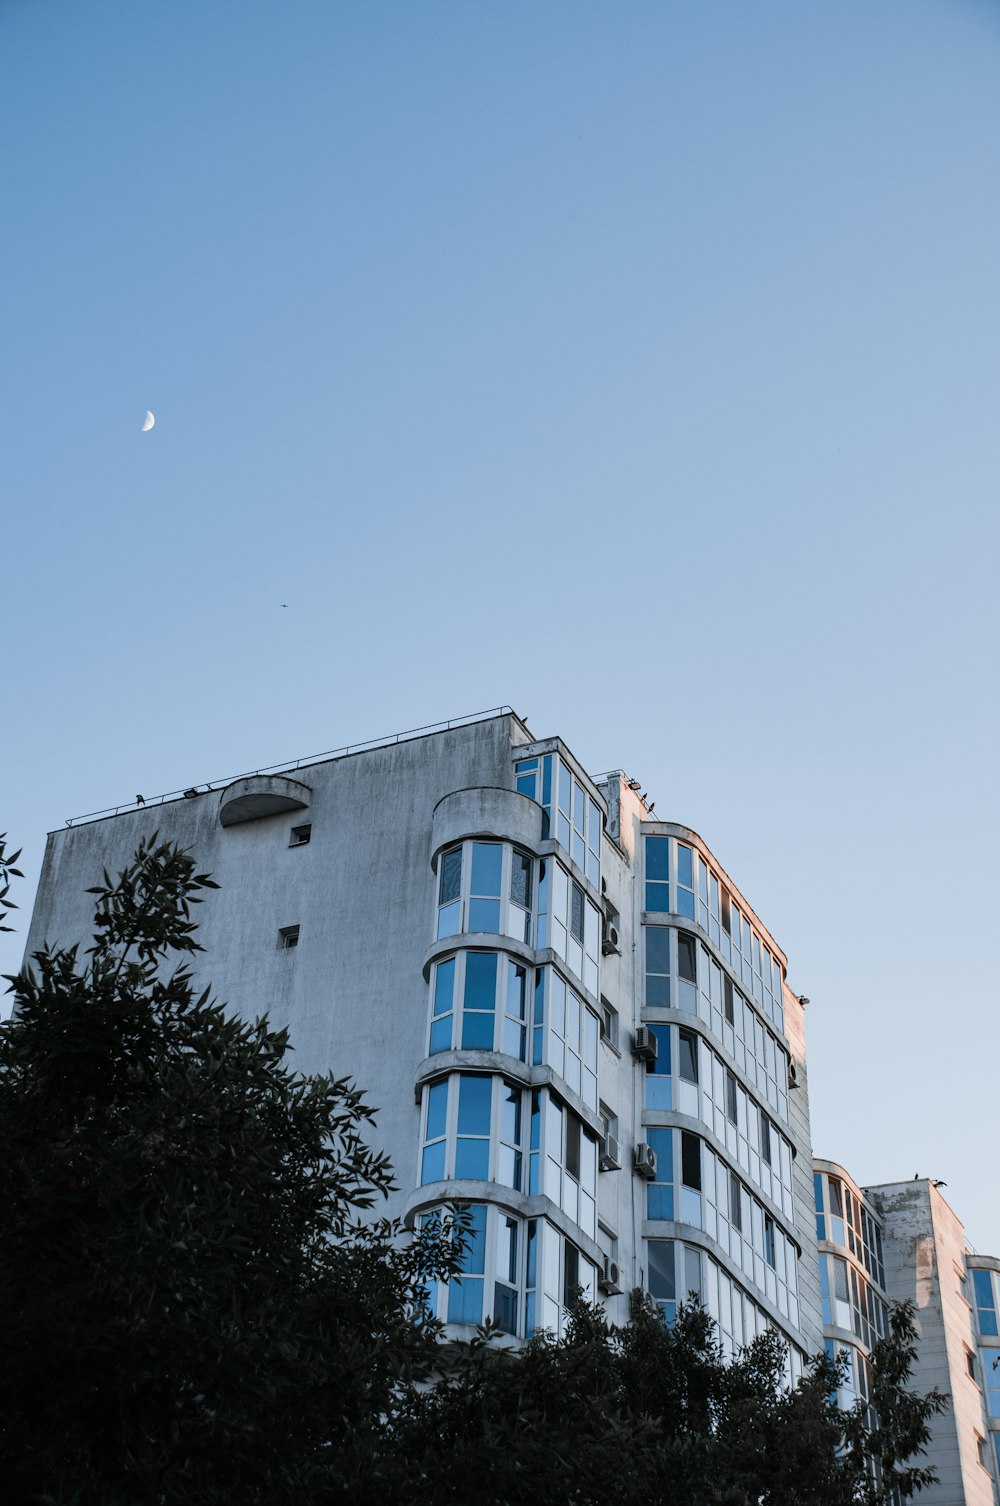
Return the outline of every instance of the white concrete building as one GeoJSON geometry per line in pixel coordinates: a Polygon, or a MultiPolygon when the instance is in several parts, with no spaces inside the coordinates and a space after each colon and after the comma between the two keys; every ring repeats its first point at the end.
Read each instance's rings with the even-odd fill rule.
{"type": "Polygon", "coordinates": [[[633,782],[619,772],[592,779],[558,737],[538,740],[509,708],[483,717],[83,820],[50,835],[27,947],[87,938],[93,904],[87,886],[126,865],[141,838],[156,831],[188,848],[221,885],[200,909],[196,978],[242,1013],[289,1027],[297,1069],[352,1074],[379,1112],[377,1140],[392,1157],[400,1189],[388,1211],[412,1223],[457,1197],[474,1205],[475,1234],[464,1280],[437,1292],[438,1312],[461,1333],[490,1315],[517,1341],[541,1326],[559,1331],[567,1297],[578,1285],[624,1321],[629,1288],[642,1285],[669,1316],[692,1289],[704,1299],[730,1352],[769,1324],[789,1341],[791,1374],[822,1342],[802,1007],[786,983],[786,955],[700,836],[682,825],[654,819],[633,782]]]}
{"type": "Polygon", "coordinates": [[[914,1303],[918,1342],[912,1387],[920,1393],[936,1388],[950,1396],[949,1407],[934,1420],[925,1462],[937,1472],[937,1483],[919,1495],[926,1506],[995,1506],[1000,1496],[1000,1366],[997,1314],[1000,1295],[1000,1260],[975,1255],[967,1249],[963,1227],[934,1181],[921,1179],[860,1189],[844,1168],[830,1161],[815,1161],[815,1201],[823,1326],[827,1352],[846,1355],[849,1370],[839,1400],[846,1406],[869,1394],[869,1354],[874,1343],[885,1334],[889,1302],[908,1300],[914,1303]]]}

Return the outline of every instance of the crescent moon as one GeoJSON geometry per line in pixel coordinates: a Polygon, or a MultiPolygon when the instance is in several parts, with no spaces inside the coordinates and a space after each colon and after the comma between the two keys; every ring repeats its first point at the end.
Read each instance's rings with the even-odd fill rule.
{"type": "Polygon", "coordinates": [[[147,410],[142,426],[142,432],[147,432],[153,428],[155,423],[155,418],[153,413],[147,410]]]}

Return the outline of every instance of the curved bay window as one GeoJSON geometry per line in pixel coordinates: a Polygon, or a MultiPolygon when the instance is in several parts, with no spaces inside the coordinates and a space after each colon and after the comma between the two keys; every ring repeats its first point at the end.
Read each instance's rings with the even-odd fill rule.
{"type": "Polygon", "coordinates": [[[463,933],[482,933],[508,935],[521,942],[531,943],[536,861],[532,855],[507,843],[495,841],[466,841],[442,852],[438,859],[438,894],[436,935],[438,939],[463,933]]]}
{"type": "Polygon", "coordinates": [[[526,1089],[499,1076],[488,1074],[462,1073],[440,1079],[423,1088],[423,1133],[420,1184],[455,1179],[493,1181],[519,1191],[524,1191],[523,1125],[526,1112],[526,1089]]]}
{"type": "MultiPolygon", "coordinates": [[[[449,1282],[431,1283],[427,1301],[433,1315],[454,1324],[479,1325],[489,1315],[502,1332],[525,1339],[543,1328],[557,1335],[565,1328],[568,1307],[579,1298],[591,1303],[596,1297],[596,1269],[572,1241],[545,1218],[522,1219],[497,1206],[477,1204],[468,1209],[470,1221],[459,1273],[449,1282]]],[[[441,1218],[439,1212],[424,1215],[424,1223],[441,1218]]]]}
{"type": "Polygon", "coordinates": [[[763,1014],[780,1031],[784,1030],[783,977],[780,963],[705,858],[689,844],[677,838],[650,834],[644,838],[644,909],[649,915],[671,914],[698,924],[763,1014]]]}
{"type": "Polygon", "coordinates": [[[600,1030],[598,1016],[580,999],[552,965],[535,970],[532,1019],[532,1065],[549,1065],[587,1105],[596,1112],[598,1101],[598,1065],[600,1030]]]}
{"type": "Polygon", "coordinates": [[[435,963],[431,983],[431,1016],[428,1054],[433,1055],[453,1049],[478,1049],[499,1051],[523,1061],[526,1057],[529,1000],[528,995],[529,970],[523,963],[498,952],[466,951],[435,963]]]}

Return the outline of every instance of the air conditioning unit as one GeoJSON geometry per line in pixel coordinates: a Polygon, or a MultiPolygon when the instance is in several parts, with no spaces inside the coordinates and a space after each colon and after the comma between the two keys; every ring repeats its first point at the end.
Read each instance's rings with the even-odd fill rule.
{"type": "Polygon", "coordinates": [[[599,1162],[600,1170],[604,1171],[617,1170],[621,1168],[621,1155],[620,1144],[617,1138],[609,1134],[604,1137],[601,1143],[599,1162]]]}
{"type": "Polygon", "coordinates": [[[598,1286],[601,1292],[607,1295],[613,1295],[620,1294],[623,1289],[621,1285],[620,1270],[618,1264],[608,1256],[604,1257],[603,1273],[598,1277],[598,1286]]]}
{"type": "Polygon", "coordinates": [[[610,921],[605,921],[602,942],[602,951],[603,955],[620,954],[621,949],[618,928],[610,921]]]}
{"type": "Polygon", "coordinates": [[[641,1177],[647,1180],[654,1180],[656,1175],[656,1156],[651,1146],[645,1143],[638,1143],[635,1148],[635,1160],[634,1164],[636,1173],[641,1177]]]}
{"type": "Polygon", "coordinates": [[[632,1052],[635,1057],[644,1061],[656,1061],[658,1052],[656,1037],[648,1026],[639,1026],[634,1032],[632,1048],[632,1052]]]}

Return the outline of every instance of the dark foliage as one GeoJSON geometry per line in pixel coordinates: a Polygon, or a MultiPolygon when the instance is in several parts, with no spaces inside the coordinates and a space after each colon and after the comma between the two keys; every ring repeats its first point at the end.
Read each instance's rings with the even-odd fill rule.
{"type": "Polygon", "coordinates": [[[98,886],[94,945],[82,960],[76,950],[41,951],[14,984],[16,1018],[0,1030],[0,1296],[0,1474],[5,1502],[126,1503],[302,1502],[318,1491],[331,1498],[370,1473],[399,1388],[430,1373],[437,1329],[420,1315],[425,1280],[450,1269],[452,1251],[429,1238],[401,1247],[385,1221],[354,1229],[349,1221],[390,1187],[390,1168],[361,1138],[371,1112],[348,1081],[295,1075],[284,1065],[285,1035],[230,1017],[167,961],[196,949],[191,909],[211,883],[181,851],[152,839],[120,878],[98,886]]]}

